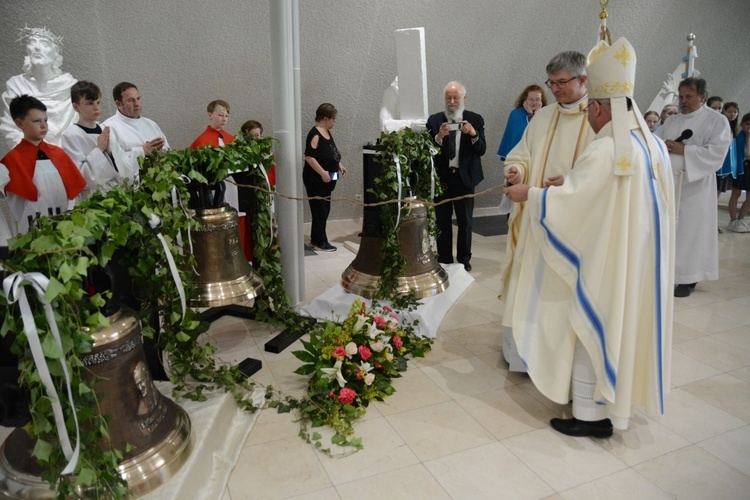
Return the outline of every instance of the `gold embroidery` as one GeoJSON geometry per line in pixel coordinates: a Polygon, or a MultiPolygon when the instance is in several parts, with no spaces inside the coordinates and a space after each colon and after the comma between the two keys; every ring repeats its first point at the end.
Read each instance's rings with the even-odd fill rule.
{"type": "Polygon", "coordinates": [[[617,163],[617,166],[624,172],[628,170],[632,165],[632,164],[627,158],[623,156],[617,163]]]}
{"type": "Polygon", "coordinates": [[[634,86],[634,82],[623,82],[618,81],[614,82],[603,82],[598,88],[597,86],[596,92],[602,92],[606,94],[623,93],[632,93],[634,86]]]}
{"type": "Polygon", "coordinates": [[[617,58],[623,66],[627,66],[631,59],[633,55],[627,48],[625,45],[622,45],[619,51],[615,54],[615,58],[617,58]]]}

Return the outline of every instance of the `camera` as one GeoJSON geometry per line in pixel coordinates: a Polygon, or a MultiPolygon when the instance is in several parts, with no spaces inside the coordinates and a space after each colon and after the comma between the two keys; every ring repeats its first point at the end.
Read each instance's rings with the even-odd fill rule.
{"type": "Polygon", "coordinates": [[[456,131],[460,129],[461,123],[448,123],[448,129],[451,131],[456,131]]]}

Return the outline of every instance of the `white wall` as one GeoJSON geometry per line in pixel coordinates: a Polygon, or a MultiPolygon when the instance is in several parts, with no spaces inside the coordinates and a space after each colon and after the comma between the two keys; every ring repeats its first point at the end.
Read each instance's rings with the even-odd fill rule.
{"type": "MultiPolygon", "coordinates": [[[[500,163],[495,154],[507,117],[517,95],[525,85],[545,80],[544,68],[551,57],[564,49],[587,53],[595,41],[599,9],[597,0],[373,0],[300,0],[303,137],[314,123],[314,110],[322,102],[333,102],[340,112],[333,134],[352,175],[338,185],[335,195],[352,197],[361,191],[361,146],[378,136],[378,114],[382,93],[396,74],[394,29],[425,26],[430,112],[442,109],[442,89],[447,82],[456,78],[468,88],[467,108],[485,116],[488,151],[484,159],[486,180],[479,186],[480,191],[500,182],[500,163]]],[[[235,132],[246,119],[258,119],[272,132],[269,44],[269,3],[265,0],[108,0],[2,0],[0,7],[0,82],[20,72],[24,50],[16,41],[20,26],[45,26],[63,37],[64,69],[79,79],[94,80],[104,91],[105,117],[114,112],[110,88],[123,79],[137,84],[144,99],[144,115],[157,120],[174,148],[185,148],[205,127],[205,104],[216,98],[225,99],[233,106],[228,131],[235,132]]],[[[747,0],[610,0],[610,27],[615,38],[626,35],[638,53],[636,100],[644,111],[686,51],[686,34],[695,32],[699,58],[696,65],[708,82],[710,94],[739,102],[741,114],[750,111],[750,42],[747,0]]],[[[331,220],[360,216],[360,210],[347,203],[333,206],[331,220]]],[[[497,206],[499,193],[477,199],[477,207],[497,206]]]]}

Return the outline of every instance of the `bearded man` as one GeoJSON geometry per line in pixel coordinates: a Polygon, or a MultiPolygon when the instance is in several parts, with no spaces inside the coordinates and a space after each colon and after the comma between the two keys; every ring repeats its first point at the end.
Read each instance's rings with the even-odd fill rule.
{"type": "MultiPolygon", "coordinates": [[[[439,151],[435,159],[435,166],[439,180],[443,189],[443,194],[435,198],[435,202],[475,193],[475,188],[484,178],[480,157],[486,152],[486,142],[484,132],[484,120],[479,114],[465,110],[466,90],[462,84],[454,81],[449,83],[444,90],[445,111],[430,115],[427,122],[427,128],[439,151]]],[[[457,262],[462,263],[466,271],[470,271],[472,224],[474,202],[473,198],[466,198],[435,206],[436,223],[439,233],[437,239],[438,262],[445,263],[454,263],[451,222],[454,208],[458,227],[456,258],[457,262]]]]}
{"type": "Polygon", "coordinates": [[[70,99],[70,88],[78,81],[68,73],[63,73],[61,67],[63,59],[61,42],[62,38],[55,35],[45,28],[32,28],[26,27],[20,30],[19,42],[26,44],[26,55],[24,61],[22,74],[11,77],[6,84],[6,90],[2,95],[5,112],[0,122],[0,132],[4,138],[6,150],[12,149],[24,136],[15,124],[10,113],[10,103],[16,96],[27,95],[37,98],[47,107],[48,131],[45,141],[59,146],[62,134],[71,124],[76,122],[78,118],[70,99]]]}

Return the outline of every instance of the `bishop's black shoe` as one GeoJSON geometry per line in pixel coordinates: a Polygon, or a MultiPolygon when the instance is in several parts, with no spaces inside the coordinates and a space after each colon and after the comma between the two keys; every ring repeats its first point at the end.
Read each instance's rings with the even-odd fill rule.
{"type": "Polygon", "coordinates": [[[695,288],[698,283],[694,283],[690,284],[681,284],[676,287],[674,291],[674,297],[687,297],[691,295],[695,288]]]}
{"type": "Polygon", "coordinates": [[[613,436],[613,427],[610,419],[606,419],[595,421],[585,421],[574,418],[567,419],[553,418],[550,422],[552,428],[559,432],[569,436],[582,437],[589,437],[606,438],[613,436]]]}

